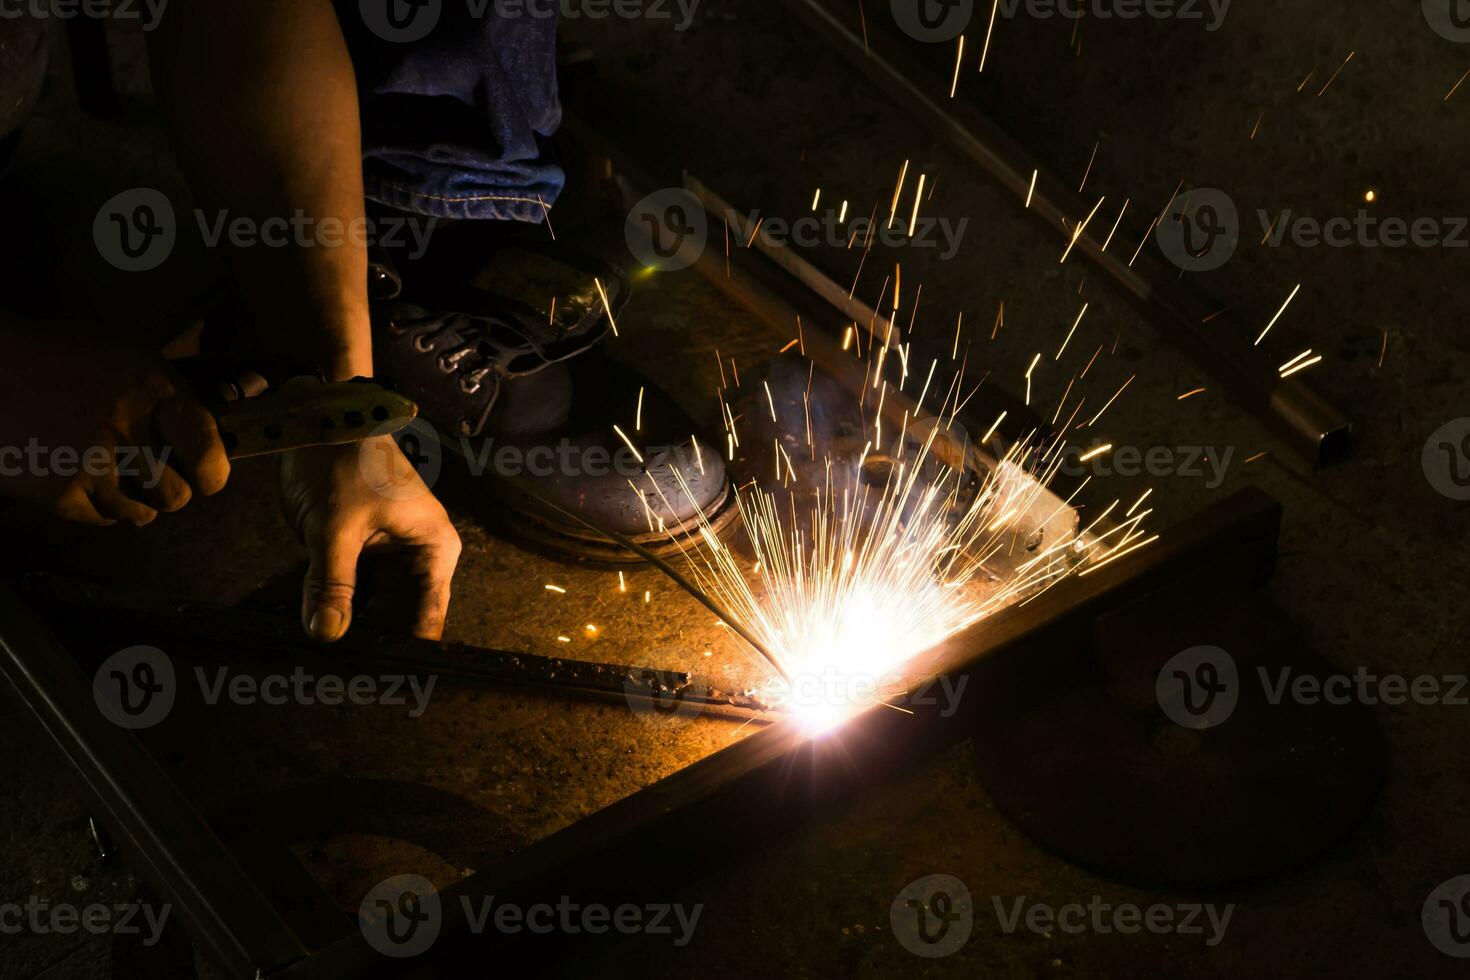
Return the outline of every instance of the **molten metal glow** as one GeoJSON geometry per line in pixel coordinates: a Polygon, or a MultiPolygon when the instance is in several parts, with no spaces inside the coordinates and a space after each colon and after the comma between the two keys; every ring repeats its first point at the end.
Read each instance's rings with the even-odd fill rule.
{"type": "MultiPolygon", "coordinates": [[[[917,655],[1011,602],[1036,593],[1094,561],[1103,561],[1142,536],[1137,527],[1147,511],[1100,537],[1079,533],[1066,505],[1047,507],[1045,488],[1063,462],[1061,437],[1047,445],[1026,438],[981,473],[959,471],[936,460],[936,440],[950,437],[940,411],[921,443],[908,423],[899,434],[885,475],[875,481],[870,454],[840,463],[827,458],[820,489],[793,489],[790,456],[777,452],[777,470],[786,459],[786,486],[771,490],[749,483],[738,494],[739,516],[755,562],[716,537],[704,514],[699,515],[704,546],[683,550],[694,582],[764,647],[780,673],[767,695],[797,716],[813,735],[831,729],[865,708],[906,692],[903,671],[917,655]],[[919,448],[903,455],[908,435],[919,448]]],[[[682,474],[676,473],[682,493],[693,499],[682,474]]]]}

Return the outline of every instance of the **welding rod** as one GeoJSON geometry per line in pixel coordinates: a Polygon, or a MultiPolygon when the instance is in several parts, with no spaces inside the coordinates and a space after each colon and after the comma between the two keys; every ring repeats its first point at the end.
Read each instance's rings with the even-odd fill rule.
{"type": "MultiPolygon", "coordinates": [[[[1149,252],[1140,253],[1137,270],[1117,255],[1106,253],[1094,237],[1084,232],[1075,243],[1075,250],[1097,265],[1164,329],[1166,336],[1220,382],[1224,391],[1241,406],[1272,423],[1310,460],[1321,466],[1344,456],[1352,440],[1352,421],[1299,375],[1282,381],[1267,359],[1240,339],[1243,332],[1229,328],[1221,305],[1199,290],[1176,282],[1177,273],[1149,252]]],[[[1037,175],[1029,210],[1053,232],[1070,228],[1089,208],[1067,183],[1055,177],[977,108],[958,99],[944,103],[913,80],[924,77],[923,69],[875,32],[854,33],[820,0],[783,0],[794,13],[921,123],[982,169],[1019,200],[1031,193],[1033,173],[1037,175]]]]}

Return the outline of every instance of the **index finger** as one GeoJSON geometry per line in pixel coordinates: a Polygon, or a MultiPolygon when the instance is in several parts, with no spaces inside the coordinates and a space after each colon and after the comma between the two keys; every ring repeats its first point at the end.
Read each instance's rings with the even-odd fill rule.
{"type": "Polygon", "coordinates": [[[376,553],[394,566],[390,573],[393,583],[389,593],[379,597],[390,604],[381,611],[399,621],[398,629],[411,616],[413,634],[421,639],[442,640],[451,596],[452,581],[462,547],[457,533],[447,521],[429,534],[418,534],[397,538],[385,531],[380,531],[368,543],[366,553],[376,553]]]}
{"type": "Polygon", "coordinates": [[[415,636],[436,641],[442,639],[451,595],[451,587],[460,552],[460,544],[456,534],[451,542],[439,541],[422,546],[416,551],[415,565],[422,574],[422,580],[414,627],[415,636]]]}

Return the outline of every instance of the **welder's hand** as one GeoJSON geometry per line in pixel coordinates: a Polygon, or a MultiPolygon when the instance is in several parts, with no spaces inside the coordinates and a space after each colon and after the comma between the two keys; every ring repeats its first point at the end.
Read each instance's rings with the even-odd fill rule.
{"type": "Polygon", "coordinates": [[[358,445],[313,448],[282,454],[279,470],[284,515],[310,551],[310,565],[303,588],[302,621],[308,635],[319,642],[333,642],[345,635],[352,618],[353,598],[359,583],[359,559],[363,559],[364,586],[374,594],[369,613],[383,618],[392,628],[410,628],[419,638],[441,638],[451,593],[451,582],[462,544],[447,514],[390,436],[375,436],[358,445]]]}
{"type": "Polygon", "coordinates": [[[104,526],[123,520],[141,526],[154,520],[159,513],[180,510],[197,493],[208,496],[224,488],[231,469],[213,416],[186,394],[168,369],[161,365],[146,369],[110,403],[94,403],[91,408],[71,389],[59,389],[69,403],[53,412],[44,399],[27,400],[36,409],[26,444],[0,449],[0,492],[25,500],[67,520],[104,526]],[[77,440],[73,434],[90,430],[91,436],[77,440]],[[69,413],[71,425],[59,418],[69,413]]]}

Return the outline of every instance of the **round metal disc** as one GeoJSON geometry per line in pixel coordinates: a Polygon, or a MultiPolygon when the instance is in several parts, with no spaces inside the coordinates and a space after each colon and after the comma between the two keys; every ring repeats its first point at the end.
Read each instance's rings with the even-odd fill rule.
{"type": "Polygon", "coordinates": [[[1193,621],[1163,628],[1132,615],[1098,626],[1083,655],[996,665],[973,685],[981,699],[974,735],[976,765],[984,786],[1002,812],[1038,843],[1068,860],[1120,879],[1157,883],[1218,884],[1266,877],[1300,865],[1350,834],[1366,816],[1382,779],[1385,751],[1375,720],[1359,697],[1341,704],[1292,692],[1313,689],[1312,679],[1354,673],[1303,650],[1288,625],[1253,607],[1208,618],[1222,627],[1201,626],[1200,609],[1191,610],[1193,621]],[[1209,689],[1217,696],[1208,710],[1190,716],[1188,708],[1205,709],[1209,689]]]}

